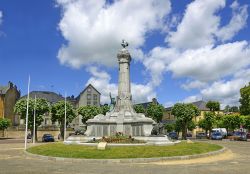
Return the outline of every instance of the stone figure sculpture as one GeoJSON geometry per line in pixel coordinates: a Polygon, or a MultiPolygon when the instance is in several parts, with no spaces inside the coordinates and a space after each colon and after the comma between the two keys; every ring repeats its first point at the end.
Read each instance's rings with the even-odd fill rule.
{"type": "Polygon", "coordinates": [[[112,111],[113,110],[116,103],[115,98],[112,98],[111,92],[109,93],[110,97],[110,111],[112,111]]]}

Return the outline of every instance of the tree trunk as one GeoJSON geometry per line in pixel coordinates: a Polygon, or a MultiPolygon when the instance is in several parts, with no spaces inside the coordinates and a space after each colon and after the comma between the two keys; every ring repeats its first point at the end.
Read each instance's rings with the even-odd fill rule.
{"type": "Polygon", "coordinates": [[[64,140],[64,125],[62,123],[60,126],[60,134],[62,139],[64,140]]]}
{"type": "Polygon", "coordinates": [[[211,139],[211,135],[212,129],[209,129],[209,139],[211,139]]]}
{"type": "Polygon", "coordinates": [[[185,124],[182,129],[182,139],[185,140],[186,140],[187,130],[187,124],[185,124]]]}
{"type": "Polygon", "coordinates": [[[35,131],[35,141],[38,141],[37,130],[36,128],[35,131]]]}

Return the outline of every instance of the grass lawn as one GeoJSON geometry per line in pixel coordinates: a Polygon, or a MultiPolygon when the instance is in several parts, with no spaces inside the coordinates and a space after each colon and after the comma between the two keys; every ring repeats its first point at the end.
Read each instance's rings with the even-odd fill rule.
{"type": "Polygon", "coordinates": [[[41,155],[58,157],[75,158],[98,159],[108,159],[131,158],[140,158],[161,157],[180,156],[198,154],[205,153],[218,150],[222,148],[221,146],[207,143],[200,142],[196,142],[192,144],[187,144],[186,142],[182,142],[176,145],[168,146],[136,146],[130,147],[126,146],[122,147],[109,147],[105,150],[97,150],[96,147],[89,146],[75,145],[65,145],[62,143],[53,143],[37,146],[32,147],[27,150],[28,152],[41,155]]]}

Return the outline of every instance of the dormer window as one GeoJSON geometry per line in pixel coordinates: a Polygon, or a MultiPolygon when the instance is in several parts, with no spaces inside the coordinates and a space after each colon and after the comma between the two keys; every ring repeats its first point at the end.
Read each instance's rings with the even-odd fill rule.
{"type": "Polygon", "coordinates": [[[87,92],[91,92],[91,88],[89,87],[87,90],[87,92]]]}

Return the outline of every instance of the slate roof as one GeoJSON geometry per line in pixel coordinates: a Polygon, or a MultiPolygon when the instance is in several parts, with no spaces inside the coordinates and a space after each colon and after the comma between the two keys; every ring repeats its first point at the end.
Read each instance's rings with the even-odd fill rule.
{"type": "MultiPolygon", "coordinates": [[[[41,98],[45,99],[51,103],[52,103],[52,104],[57,102],[60,101],[64,100],[64,97],[61,95],[53,92],[45,91],[34,91],[30,92],[30,98],[33,98],[34,99],[36,95],[37,98],[41,98]]],[[[24,96],[20,98],[27,98],[27,95],[24,96]]]]}
{"type": "MultiPolygon", "coordinates": [[[[191,104],[195,105],[200,111],[209,111],[209,108],[206,107],[206,102],[202,100],[201,100],[199,101],[198,101],[190,103],[191,104]]],[[[164,108],[168,111],[170,111],[172,108],[173,107],[164,108]]]]}
{"type": "Polygon", "coordinates": [[[158,99],[153,98],[151,102],[148,102],[135,104],[133,105],[141,105],[146,109],[150,104],[155,103],[159,104],[157,100],[158,99]]]}

